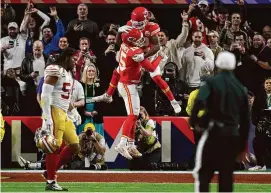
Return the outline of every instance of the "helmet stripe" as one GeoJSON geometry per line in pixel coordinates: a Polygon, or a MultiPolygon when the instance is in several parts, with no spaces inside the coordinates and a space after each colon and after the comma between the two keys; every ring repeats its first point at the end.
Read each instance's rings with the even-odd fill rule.
{"type": "Polygon", "coordinates": [[[43,143],[47,149],[50,153],[54,153],[53,152],[50,148],[46,140],[44,139],[46,138],[42,138],[43,143]]]}

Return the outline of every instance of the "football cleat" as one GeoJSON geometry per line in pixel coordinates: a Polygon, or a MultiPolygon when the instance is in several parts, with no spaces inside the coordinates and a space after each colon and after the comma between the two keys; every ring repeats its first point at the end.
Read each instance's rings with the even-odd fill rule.
{"type": "Polygon", "coordinates": [[[113,101],[112,96],[111,96],[106,93],[102,94],[104,95],[97,96],[92,98],[91,101],[94,102],[104,102],[111,103],[113,101]]]}
{"type": "Polygon", "coordinates": [[[68,189],[66,188],[62,188],[62,187],[58,185],[56,181],[51,182],[53,183],[49,183],[47,182],[46,184],[45,191],[68,191],[68,189]]]}
{"type": "Polygon", "coordinates": [[[128,159],[128,160],[132,160],[134,158],[129,154],[128,149],[128,148],[125,144],[125,146],[119,144],[115,147],[115,151],[116,151],[124,157],[128,159]]]}
{"type": "Polygon", "coordinates": [[[131,156],[134,157],[139,158],[137,157],[142,157],[142,155],[137,149],[135,145],[131,145],[133,146],[128,147],[128,151],[131,156]]]}
{"type": "Polygon", "coordinates": [[[182,110],[180,105],[179,104],[176,100],[172,100],[174,101],[171,101],[171,104],[173,108],[175,113],[177,114],[181,112],[181,110],[182,110]]]}

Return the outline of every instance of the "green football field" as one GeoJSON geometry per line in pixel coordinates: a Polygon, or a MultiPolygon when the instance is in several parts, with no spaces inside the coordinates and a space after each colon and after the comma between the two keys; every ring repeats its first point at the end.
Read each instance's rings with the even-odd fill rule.
{"type": "MultiPolygon", "coordinates": [[[[191,183],[116,183],[112,182],[108,183],[92,183],[88,182],[84,183],[70,182],[61,182],[60,185],[69,189],[69,192],[194,192],[194,185],[191,183]]],[[[29,182],[1,182],[1,191],[4,192],[44,192],[45,183],[37,182],[27,183],[29,182]]],[[[234,192],[271,192],[271,184],[234,184],[234,192]]],[[[211,184],[211,188],[212,192],[216,192],[217,188],[217,184],[211,184]]]]}

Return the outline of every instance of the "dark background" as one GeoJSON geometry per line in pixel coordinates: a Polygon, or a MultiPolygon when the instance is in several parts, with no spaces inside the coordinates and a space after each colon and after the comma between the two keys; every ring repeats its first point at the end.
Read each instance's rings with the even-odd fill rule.
{"type": "MultiPolygon", "coordinates": [[[[188,5],[137,5],[133,4],[125,5],[110,5],[88,4],[89,12],[89,19],[90,19],[98,23],[100,29],[104,24],[108,22],[112,22],[117,24],[124,25],[130,18],[131,11],[138,6],[143,6],[153,12],[161,27],[167,29],[171,38],[175,38],[180,33],[181,29],[180,22],[181,24],[181,17],[180,15],[183,10],[188,10],[188,5]]],[[[248,21],[251,25],[252,29],[256,31],[261,32],[264,25],[271,25],[271,4],[267,4],[265,5],[246,5],[248,14],[248,21]]],[[[49,6],[56,6],[58,14],[64,25],[66,27],[70,20],[77,18],[77,4],[36,4],[35,7],[39,9],[45,13],[50,13],[49,6]]],[[[26,4],[11,4],[17,13],[16,20],[19,24],[22,20],[23,14],[26,4]]],[[[225,5],[229,10],[231,12],[238,11],[238,5],[225,5]]],[[[53,28],[55,23],[51,22],[53,28]]],[[[209,6],[212,8],[212,5],[209,6]]]]}

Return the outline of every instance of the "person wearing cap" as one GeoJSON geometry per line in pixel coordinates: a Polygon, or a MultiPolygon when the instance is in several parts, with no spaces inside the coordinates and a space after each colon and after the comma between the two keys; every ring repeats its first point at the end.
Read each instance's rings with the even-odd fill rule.
{"type": "MultiPolygon", "coordinates": [[[[1,38],[0,43],[1,50],[1,54],[3,54],[4,58],[4,63],[3,65],[4,69],[4,73],[7,69],[12,68],[15,70],[17,76],[20,74],[20,70],[21,64],[23,60],[25,57],[25,45],[27,37],[27,27],[28,22],[23,22],[21,27],[21,31],[20,31],[17,23],[15,22],[10,22],[8,25],[8,36],[1,38]]],[[[25,18],[28,17],[28,14],[25,14],[25,18]]]]}
{"type": "Polygon", "coordinates": [[[193,13],[194,16],[189,19],[189,23],[192,34],[196,31],[200,31],[202,33],[203,37],[203,43],[207,45],[208,45],[207,36],[208,29],[215,29],[215,26],[214,21],[207,17],[209,10],[209,5],[208,1],[204,0],[200,0],[198,4],[193,4],[195,3],[190,4],[188,12],[188,15],[190,15],[193,13]]]}
{"type": "Polygon", "coordinates": [[[247,91],[243,85],[236,79],[232,72],[235,68],[236,64],[235,56],[232,53],[223,51],[224,52],[219,53],[216,62],[216,66],[220,69],[220,73],[213,77],[208,78],[202,83],[194,105],[190,119],[190,125],[203,133],[198,145],[196,155],[196,162],[193,174],[195,181],[195,192],[209,192],[209,184],[213,176],[215,171],[219,171],[219,192],[233,192],[233,174],[235,162],[236,159],[241,161],[241,158],[243,158],[249,131],[250,122],[249,113],[249,105],[247,91]],[[205,109],[205,114],[199,119],[198,114],[201,109],[205,109]]]}
{"type": "Polygon", "coordinates": [[[84,130],[83,131],[79,136],[79,142],[81,150],[78,156],[81,160],[85,162],[85,166],[83,167],[89,167],[90,169],[99,170],[107,168],[107,167],[104,163],[104,158],[106,149],[105,144],[105,138],[100,134],[95,131],[95,127],[93,123],[89,123],[84,126],[84,130]]]}

